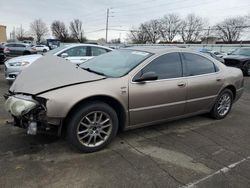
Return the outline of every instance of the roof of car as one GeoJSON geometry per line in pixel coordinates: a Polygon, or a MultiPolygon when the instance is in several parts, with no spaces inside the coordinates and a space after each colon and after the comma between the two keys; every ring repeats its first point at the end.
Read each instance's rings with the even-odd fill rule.
{"type": "Polygon", "coordinates": [[[11,43],[7,43],[4,45],[13,44],[20,44],[28,46],[31,44],[19,42],[9,42],[11,43]]]}
{"type": "Polygon", "coordinates": [[[180,51],[187,52],[193,52],[195,51],[188,48],[184,48],[173,46],[136,46],[134,47],[125,48],[125,49],[129,49],[134,50],[143,51],[151,53],[163,53],[167,52],[176,51],[176,50],[182,52],[180,51]]]}
{"type": "Polygon", "coordinates": [[[75,46],[87,46],[100,47],[112,50],[112,49],[106,46],[92,44],[84,43],[73,43],[69,44],[65,44],[64,46],[70,47],[75,46]]]}

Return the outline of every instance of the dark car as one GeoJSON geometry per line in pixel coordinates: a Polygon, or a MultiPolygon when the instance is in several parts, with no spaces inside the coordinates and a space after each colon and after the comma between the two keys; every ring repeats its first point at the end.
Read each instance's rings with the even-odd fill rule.
{"type": "Polygon", "coordinates": [[[234,51],[229,55],[224,58],[225,62],[225,65],[233,67],[240,68],[244,74],[244,75],[249,76],[250,76],[250,47],[241,47],[243,48],[239,48],[234,51]]]}
{"type": "Polygon", "coordinates": [[[4,53],[8,56],[12,57],[24,55],[36,54],[37,52],[35,48],[35,47],[30,46],[29,44],[21,43],[9,43],[5,45],[6,49],[5,48],[6,53],[4,53]]]}
{"type": "Polygon", "coordinates": [[[5,46],[4,48],[4,46],[0,44],[0,64],[4,62],[6,58],[6,57],[4,53],[5,46]]]}

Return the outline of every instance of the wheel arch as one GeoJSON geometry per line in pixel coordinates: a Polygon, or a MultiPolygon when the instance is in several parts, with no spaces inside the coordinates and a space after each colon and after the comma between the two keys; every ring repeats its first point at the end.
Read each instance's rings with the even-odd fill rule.
{"type": "Polygon", "coordinates": [[[225,89],[228,89],[232,91],[233,95],[233,99],[237,98],[236,97],[236,87],[235,86],[230,84],[231,85],[227,85],[222,91],[225,89]]]}
{"type": "Polygon", "coordinates": [[[61,134],[65,135],[65,134],[67,130],[67,125],[70,118],[77,108],[91,102],[103,102],[107,104],[113,108],[116,112],[118,117],[119,125],[119,131],[123,130],[124,129],[128,118],[127,115],[125,108],[118,100],[113,97],[102,95],[98,95],[96,96],[92,96],[84,99],[76,103],[68,112],[62,123],[61,128],[59,134],[61,134]]]}

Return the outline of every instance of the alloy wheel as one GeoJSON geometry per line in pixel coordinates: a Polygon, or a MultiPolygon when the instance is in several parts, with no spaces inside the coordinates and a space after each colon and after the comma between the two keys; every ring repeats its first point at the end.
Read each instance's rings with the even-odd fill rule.
{"type": "Polygon", "coordinates": [[[87,147],[96,147],[104,143],[109,137],[112,131],[112,125],[113,127],[112,121],[109,115],[106,113],[102,111],[95,111],[89,113],[81,119],[78,125],[77,130],[77,137],[81,144],[82,144],[87,147]]]}
{"type": "Polygon", "coordinates": [[[230,95],[228,93],[224,93],[220,98],[218,102],[217,109],[218,114],[221,116],[225,116],[229,111],[231,107],[232,101],[230,95]]]}

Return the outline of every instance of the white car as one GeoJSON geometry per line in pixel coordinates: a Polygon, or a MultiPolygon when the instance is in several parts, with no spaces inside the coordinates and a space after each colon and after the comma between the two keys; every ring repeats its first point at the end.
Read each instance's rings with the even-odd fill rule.
{"type": "Polygon", "coordinates": [[[212,50],[210,52],[217,56],[217,57],[222,58],[228,54],[225,53],[212,50]]]}
{"type": "MultiPolygon", "coordinates": [[[[47,52],[43,55],[51,54],[50,55],[58,56],[68,60],[75,64],[79,64],[83,63],[89,59],[94,58],[92,57],[97,56],[108,52],[113,51],[113,49],[106,47],[97,45],[87,44],[70,44],[72,45],[68,45],[62,46],[47,52]]],[[[5,78],[10,82],[14,81],[17,76],[23,69],[27,67],[38,59],[44,56],[40,54],[34,54],[36,55],[32,55],[20,56],[15,58],[9,59],[9,60],[5,62],[5,78]]]]}
{"type": "Polygon", "coordinates": [[[44,53],[50,50],[48,46],[44,45],[36,45],[34,46],[37,52],[44,52],[44,53]]]}

